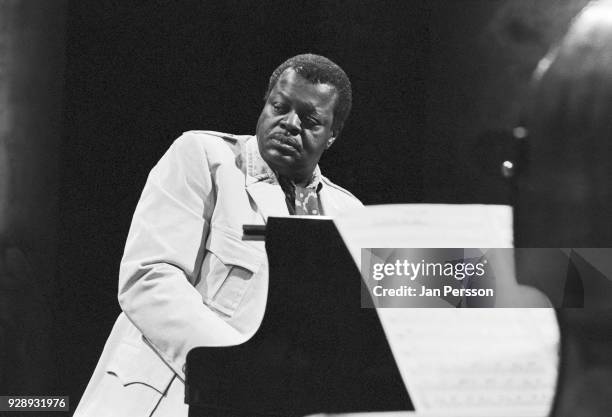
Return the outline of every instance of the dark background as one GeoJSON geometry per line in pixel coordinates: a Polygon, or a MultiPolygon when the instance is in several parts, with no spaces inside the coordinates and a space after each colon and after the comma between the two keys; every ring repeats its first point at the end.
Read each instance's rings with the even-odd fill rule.
{"type": "Polygon", "coordinates": [[[353,111],[340,138],[319,163],[327,177],[355,193],[365,204],[432,202],[461,203],[510,203],[510,189],[499,173],[499,164],[510,155],[512,145],[507,133],[518,121],[532,71],[586,0],[286,1],[198,1],[166,2],[86,1],[26,1],[0,2],[6,10],[5,36],[22,47],[3,50],[10,70],[4,81],[12,96],[13,122],[1,136],[13,169],[8,187],[13,199],[7,210],[10,225],[1,231],[5,265],[11,265],[9,249],[16,248],[25,256],[33,283],[16,289],[5,285],[3,294],[9,302],[7,340],[26,340],[23,345],[11,343],[0,365],[19,377],[0,379],[6,386],[0,393],[53,393],[70,395],[73,410],[91,374],[119,309],[116,299],[118,267],[133,210],[150,169],[177,136],[188,129],[213,130],[241,134],[253,134],[270,72],[285,59],[298,53],[311,52],[325,55],[342,66],[353,82],[353,111]],[[28,370],[18,365],[25,359],[38,361],[39,366],[28,370]],[[35,189],[39,192],[20,194],[22,189],[35,189]]]}

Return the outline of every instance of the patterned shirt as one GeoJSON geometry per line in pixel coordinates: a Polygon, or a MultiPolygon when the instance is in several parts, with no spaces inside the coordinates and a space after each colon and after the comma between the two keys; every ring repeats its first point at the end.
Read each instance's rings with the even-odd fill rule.
{"type": "Polygon", "coordinates": [[[318,192],[322,185],[319,171],[316,169],[309,184],[304,187],[297,185],[292,181],[287,178],[281,176],[277,176],[280,185],[285,195],[286,202],[290,215],[322,215],[322,210],[318,196],[318,192]]]}
{"type": "Polygon", "coordinates": [[[262,181],[271,184],[278,184],[284,193],[286,206],[290,215],[324,215],[319,195],[319,193],[323,187],[322,177],[319,166],[316,166],[312,175],[310,182],[304,187],[299,186],[289,179],[281,176],[274,172],[265,162],[259,153],[256,137],[254,136],[243,144],[246,157],[246,167],[247,177],[252,177],[252,181],[262,181]]]}

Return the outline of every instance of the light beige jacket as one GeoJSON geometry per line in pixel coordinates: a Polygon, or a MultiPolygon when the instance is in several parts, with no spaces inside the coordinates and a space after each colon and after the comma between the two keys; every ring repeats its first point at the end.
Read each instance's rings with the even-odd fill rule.
{"type": "MultiPolygon", "coordinates": [[[[268,216],[288,215],[285,197],[273,173],[259,154],[256,137],[231,135],[214,132],[189,131],[175,141],[151,172],[135,211],[120,268],[118,300],[123,311],[115,323],[93,375],[74,415],[78,417],[94,417],[187,416],[187,407],[184,403],[184,366],[187,353],[194,347],[238,344],[248,340],[259,327],[265,307],[268,284],[268,264],[263,242],[242,241],[243,224],[264,224],[268,216]]],[[[353,195],[323,177],[319,195],[324,214],[332,216],[362,206],[353,195]]]]}

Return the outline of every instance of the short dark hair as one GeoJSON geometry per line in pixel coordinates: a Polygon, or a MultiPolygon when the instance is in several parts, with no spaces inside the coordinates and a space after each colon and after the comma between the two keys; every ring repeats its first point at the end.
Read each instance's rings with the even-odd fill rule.
{"type": "Polygon", "coordinates": [[[344,71],[336,64],[327,58],[316,54],[301,54],[288,59],[275,69],[270,77],[268,87],[264,99],[267,100],[270,93],[276,84],[281,75],[286,69],[291,68],[298,74],[312,83],[317,84],[327,84],[331,85],[336,89],[338,96],[338,100],[334,107],[334,116],[332,128],[338,136],[344,124],[350,113],[352,106],[352,92],[350,80],[344,71]]]}

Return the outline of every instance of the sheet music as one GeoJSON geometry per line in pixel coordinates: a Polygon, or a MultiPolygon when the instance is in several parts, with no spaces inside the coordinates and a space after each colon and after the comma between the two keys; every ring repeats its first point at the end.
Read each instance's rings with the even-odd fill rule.
{"type": "Polygon", "coordinates": [[[388,205],[367,206],[348,215],[333,220],[357,264],[361,266],[361,247],[397,248],[407,247],[424,248],[509,248],[513,247],[512,210],[510,206],[496,205],[461,205],[439,204],[398,204],[388,205]]]}
{"type": "Polygon", "coordinates": [[[403,379],[418,411],[472,412],[487,415],[516,415],[547,416],[553,399],[556,381],[557,353],[559,337],[553,310],[545,309],[379,309],[378,312],[403,379]]]}
{"type": "MultiPolygon", "coordinates": [[[[559,333],[553,309],[449,309],[393,308],[377,310],[404,382],[418,413],[442,413],[446,415],[460,415],[501,416],[505,415],[546,416],[552,403],[557,375],[559,333]]],[[[335,222],[357,265],[361,264],[361,248],[390,247],[397,248],[408,247],[431,248],[468,247],[491,248],[512,247],[512,210],[508,206],[411,204],[367,207],[335,222]]]]}

